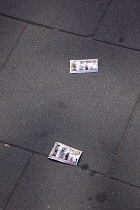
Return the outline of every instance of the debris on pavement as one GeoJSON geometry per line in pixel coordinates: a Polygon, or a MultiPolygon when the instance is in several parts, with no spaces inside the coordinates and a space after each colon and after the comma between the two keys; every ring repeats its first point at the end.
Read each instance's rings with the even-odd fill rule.
{"type": "Polygon", "coordinates": [[[98,59],[87,59],[85,60],[70,60],[70,73],[83,73],[94,72],[98,72],[98,59]]]}
{"type": "Polygon", "coordinates": [[[63,144],[59,142],[55,142],[54,146],[50,153],[48,158],[51,159],[57,160],[57,161],[73,165],[77,165],[80,157],[82,153],[82,151],[78,150],[63,144]]]}
{"type": "Polygon", "coordinates": [[[9,147],[11,146],[8,144],[4,144],[4,146],[9,147]]]}

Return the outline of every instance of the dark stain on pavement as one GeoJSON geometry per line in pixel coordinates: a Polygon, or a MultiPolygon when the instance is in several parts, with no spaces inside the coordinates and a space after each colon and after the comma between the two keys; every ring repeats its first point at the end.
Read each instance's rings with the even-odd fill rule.
{"type": "Polygon", "coordinates": [[[58,109],[59,108],[63,109],[67,108],[66,104],[62,101],[57,101],[56,105],[58,109]]]}
{"type": "Polygon", "coordinates": [[[88,199],[89,201],[93,201],[93,197],[88,197],[88,199]]]}
{"type": "Polygon", "coordinates": [[[11,69],[13,70],[17,68],[15,67],[14,65],[11,69]]]}
{"type": "Polygon", "coordinates": [[[100,203],[104,203],[108,198],[107,194],[104,192],[99,193],[97,192],[96,196],[95,194],[96,200],[100,203]]]}
{"type": "Polygon", "coordinates": [[[31,181],[31,178],[30,177],[26,177],[27,183],[28,185],[31,181]]]}
{"type": "Polygon", "coordinates": [[[104,2],[100,3],[99,2],[99,7],[104,7],[105,6],[104,2]]]}
{"type": "Polygon", "coordinates": [[[48,132],[41,132],[40,134],[39,132],[39,137],[42,138],[47,137],[48,136],[48,132]]]}
{"type": "Polygon", "coordinates": [[[12,10],[13,8],[13,6],[11,5],[9,5],[9,9],[12,10]]]}
{"type": "Polygon", "coordinates": [[[124,37],[120,37],[119,40],[120,44],[121,43],[124,41],[124,37]]]}
{"type": "Polygon", "coordinates": [[[46,129],[48,134],[50,134],[50,135],[55,133],[55,126],[51,125],[53,126],[50,126],[46,129]]]}
{"type": "Polygon", "coordinates": [[[56,117],[56,113],[53,111],[49,111],[48,113],[48,117],[51,118],[52,118],[56,117]]]}
{"type": "Polygon", "coordinates": [[[96,171],[94,170],[92,170],[89,175],[92,176],[94,176],[96,173],[96,171]]]}
{"type": "Polygon", "coordinates": [[[39,132],[37,135],[37,137],[41,138],[45,138],[50,135],[54,134],[55,130],[55,127],[53,126],[48,126],[50,127],[46,128],[46,131],[39,132]]]}
{"type": "Polygon", "coordinates": [[[88,164],[84,164],[80,166],[82,170],[83,169],[88,169],[89,167],[89,165],[88,164]]]}

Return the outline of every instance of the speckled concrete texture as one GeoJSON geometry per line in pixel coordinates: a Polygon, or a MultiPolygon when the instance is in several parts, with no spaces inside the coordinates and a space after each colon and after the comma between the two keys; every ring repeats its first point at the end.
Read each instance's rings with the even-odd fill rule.
{"type": "Polygon", "coordinates": [[[2,67],[4,63],[7,58],[7,57],[11,51],[23,30],[25,25],[25,23],[15,20],[10,19],[5,17],[0,16],[0,68],[2,67]]]}
{"type": "Polygon", "coordinates": [[[103,20],[95,36],[96,39],[116,44],[136,49],[140,50],[140,35],[139,37],[140,31],[140,1],[138,0],[130,1],[132,0],[120,1],[122,0],[117,1],[113,0],[109,7],[108,8],[103,20]]]}
{"type": "Polygon", "coordinates": [[[11,201],[7,209],[8,210],[22,210],[26,209],[30,210],[34,209],[35,210],[41,209],[44,210],[48,209],[55,210],[59,210],[63,209],[72,210],[70,209],[77,210],[89,210],[104,209],[115,210],[122,209],[126,210],[129,205],[129,209],[137,209],[140,205],[140,191],[113,181],[104,178],[97,175],[92,175],[90,171],[81,169],[82,168],[70,166],[43,158],[39,157],[34,157],[30,163],[27,170],[21,180],[21,183],[11,201]]]}
{"type": "Polygon", "coordinates": [[[0,13],[5,14],[7,14],[11,16],[30,21],[47,26],[47,27],[51,27],[73,33],[79,34],[84,36],[91,35],[93,34],[97,26],[99,21],[103,14],[105,9],[109,2],[109,0],[102,0],[98,1],[94,0],[83,1],[67,0],[68,1],[60,0],[39,0],[35,1],[31,0],[19,1],[16,0],[12,1],[8,0],[5,4],[5,0],[1,0],[0,13]]]}
{"type": "Polygon", "coordinates": [[[0,0],[0,7],[1,44],[0,73],[0,210],[28,210],[32,209],[71,210],[97,210],[140,209],[140,188],[139,165],[140,155],[139,151],[140,145],[139,119],[140,115],[140,73],[139,69],[140,63],[139,35],[138,19],[139,1],[92,0],[84,1],[65,0],[18,1],[0,0]],[[83,152],[77,167],[72,166],[53,161],[47,158],[56,140],[83,152]],[[99,69],[98,73],[70,74],[70,60],[81,59],[95,59],[99,59],[99,69]]]}
{"type": "Polygon", "coordinates": [[[30,156],[30,154],[24,152],[11,148],[1,145],[0,146],[0,209],[5,209],[6,206],[10,198],[15,189],[15,187],[22,172],[23,171],[30,156]]]}
{"type": "Polygon", "coordinates": [[[0,137],[3,141],[42,153],[47,155],[56,140],[83,151],[83,157],[81,160],[82,164],[86,162],[91,169],[98,170],[103,173],[107,173],[108,168],[110,164],[125,127],[125,126],[134,104],[140,87],[140,80],[138,68],[140,64],[140,54],[136,52],[129,52],[130,61],[128,58],[128,50],[102,44],[95,41],[77,37],[48,29],[46,30],[36,26],[27,26],[23,35],[1,74],[2,81],[0,86],[1,100],[2,132],[0,132],[0,137]],[[69,60],[75,58],[99,58],[99,73],[94,73],[73,75],[69,73],[69,60]],[[131,79],[133,75],[134,80],[131,79]]]}
{"type": "Polygon", "coordinates": [[[135,112],[135,113],[134,117],[130,126],[129,132],[127,134],[124,142],[124,146],[122,147],[122,151],[120,152],[115,164],[114,170],[112,173],[113,177],[122,180],[140,187],[140,153],[139,155],[140,147],[140,138],[139,140],[140,132],[140,102],[139,104],[135,112]]]}

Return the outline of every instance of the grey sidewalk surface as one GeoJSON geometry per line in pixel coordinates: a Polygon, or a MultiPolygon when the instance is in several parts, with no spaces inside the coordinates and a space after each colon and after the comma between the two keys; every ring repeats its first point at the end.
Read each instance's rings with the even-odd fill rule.
{"type": "Polygon", "coordinates": [[[6,205],[10,199],[16,185],[20,176],[21,176],[23,170],[27,163],[30,156],[30,154],[17,150],[12,149],[1,145],[0,148],[0,209],[4,209],[6,205]]]}
{"type": "Polygon", "coordinates": [[[9,54],[17,40],[21,33],[25,25],[25,23],[7,18],[1,16],[0,19],[0,55],[1,53],[0,60],[0,69],[6,60],[9,54]]]}
{"type": "Polygon", "coordinates": [[[39,1],[39,0],[36,1],[32,0],[28,1],[28,0],[23,1],[13,0],[15,1],[8,0],[5,4],[5,0],[1,0],[1,5],[0,12],[7,15],[36,23],[41,24],[45,26],[54,28],[77,34],[84,35],[84,36],[91,35],[93,34],[99,21],[103,14],[105,9],[109,2],[109,0],[100,0],[99,2],[95,0],[88,0],[88,2],[84,1],[81,2],[77,0],[67,0],[67,2],[63,0],[43,0],[39,1]]]}
{"type": "Polygon", "coordinates": [[[62,210],[111,209],[140,209],[140,130],[140,75],[139,71],[140,61],[139,32],[139,1],[82,1],[43,0],[39,1],[8,1],[0,0],[0,92],[0,196],[0,210],[50,209],[55,210],[64,209],[62,210]],[[83,151],[82,156],[77,167],[72,166],[49,160],[47,158],[56,140],[67,145],[83,151]],[[69,74],[69,61],[73,59],[91,59],[94,58],[99,59],[99,72],[84,74],[69,74]]]}
{"type": "Polygon", "coordinates": [[[77,167],[70,167],[66,165],[62,164],[58,165],[58,163],[50,161],[44,158],[34,157],[31,162],[28,168],[20,182],[20,184],[17,188],[16,192],[7,209],[9,210],[18,209],[36,209],[34,210],[43,209],[41,210],[50,209],[66,209],[70,210],[72,209],[76,210],[79,209],[83,210],[88,209],[104,209],[102,208],[111,209],[124,209],[136,207],[139,208],[139,198],[140,194],[134,189],[128,186],[125,186],[107,179],[108,180],[103,179],[99,176],[91,176],[91,172],[83,170],[77,167]]]}
{"type": "Polygon", "coordinates": [[[95,36],[95,38],[99,40],[117,44],[140,50],[140,35],[139,37],[140,31],[140,1],[138,0],[130,1],[132,0],[125,0],[121,1],[121,0],[116,1],[114,0],[110,5],[108,8],[107,12],[100,26],[98,31],[95,36]]]}

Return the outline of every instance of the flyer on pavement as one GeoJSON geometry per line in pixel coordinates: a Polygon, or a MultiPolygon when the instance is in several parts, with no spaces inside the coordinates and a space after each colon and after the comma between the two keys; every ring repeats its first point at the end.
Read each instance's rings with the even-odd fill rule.
{"type": "Polygon", "coordinates": [[[73,165],[77,165],[80,157],[82,153],[82,151],[78,150],[63,144],[59,142],[55,142],[54,146],[50,153],[48,157],[49,159],[53,159],[58,161],[61,162],[73,165]]]}
{"type": "Polygon", "coordinates": [[[70,73],[83,73],[94,72],[98,72],[98,59],[87,59],[85,60],[70,60],[70,73]]]}

